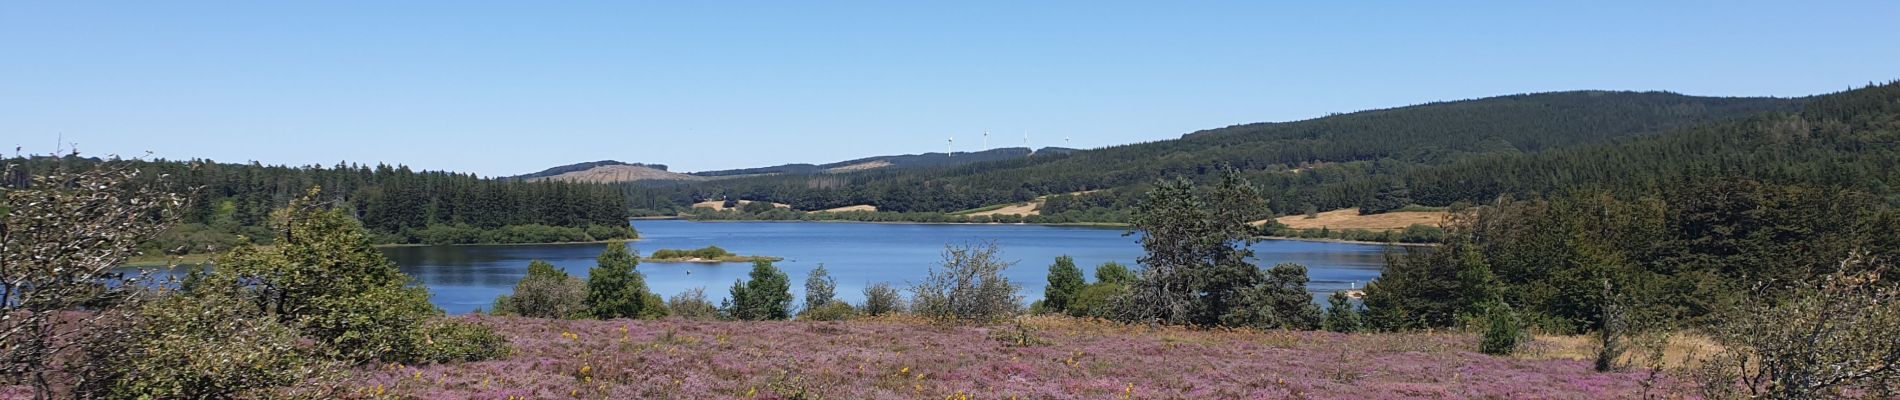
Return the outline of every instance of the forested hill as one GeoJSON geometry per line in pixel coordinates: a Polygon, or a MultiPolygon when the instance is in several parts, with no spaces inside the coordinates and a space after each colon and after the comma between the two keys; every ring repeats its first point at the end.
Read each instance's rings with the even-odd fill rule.
{"type": "Polygon", "coordinates": [[[1359,205],[1385,186],[1402,185],[1412,171],[1464,162],[1609,143],[1766,113],[1797,111],[1806,99],[1697,97],[1663,92],[1580,91],[1515,95],[1356,112],[1294,122],[1247,124],[1191,133],[1177,139],[1127,145],[1042,157],[1032,157],[905,171],[868,171],[837,177],[756,177],[633,191],[635,207],[697,198],[730,197],[779,202],[810,209],[869,203],[884,210],[945,212],[1026,200],[1045,195],[1105,189],[1077,208],[1126,208],[1143,186],[1168,177],[1206,177],[1220,165],[1231,165],[1248,173],[1254,182],[1266,185],[1274,206],[1284,212],[1310,206],[1329,209],[1359,205]]]}
{"type": "Polygon", "coordinates": [[[343,164],[333,167],[218,163],[204,160],[182,161],[109,161],[68,156],[0,159],[0,165],[12,165],[15,173],[2,184],[15,187],[27,184],[26,178],[56,168],[87,168],[99,162],[136,163],[146,185],[165,175],[168,188],[192,194],[180,224],[151,245],[151,249],[187,253],[216,251],[235,242],[239,234],[264,242],[275,236],[267,230],[272,212],[319,186],[327,203],[346,209],[383,243],[507,243],[580,241],[633,238],[634,234],[627,223],[629,209],[626,197],[615,186],[556,182],[529,182],[486,179],[470,174],[435,171],[414,171],[404,166],[343,164]]]}

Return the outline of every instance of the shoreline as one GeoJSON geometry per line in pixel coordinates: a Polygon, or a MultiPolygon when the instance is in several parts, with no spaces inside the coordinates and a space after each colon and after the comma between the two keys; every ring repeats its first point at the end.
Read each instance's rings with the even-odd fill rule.
{"type": "Polygon", "coordinates": [[[973,222],[930,222],[908,221],[864,221],[842,220],[763,220],[741,219],[700,220],[686,219],[682,221],[693,222],[715,223],[724,222],[752,222],[775,223],[847,223],[870,224],[901,224],[924,225],[1023,225],[1065,227],[1114,228],[1125,228],[1130,224],[1118,223],[1096,222],[1048,223],[1013,223],[985,222],[981,223],[973,222]]]}
{"type": "Polygon", "coordinates": [[[439,244],[407,243],[373,244],[372,247],[380,248],[403,247],[451,246],[515,246],[538,245],[559,245],[582,244],[604,244],[618,241],[625,242],[635,242],[643,240],[642,238],[632,238],[628,239],[597,240],[589,241],[538,242],[516,243],[477,243],[455,244],[439,244]]]}

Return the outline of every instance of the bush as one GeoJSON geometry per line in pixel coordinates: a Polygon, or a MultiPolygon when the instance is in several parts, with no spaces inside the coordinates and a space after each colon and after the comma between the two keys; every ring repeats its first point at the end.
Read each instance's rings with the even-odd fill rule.
{"type": "Polygon", "coordinates": [[[638,318],[651,313],[643,313],[643,309],[650,303],[647,297],[650,293],[642,274],[636,271],[638,259],[628,248],[627,243],[615,241],[608,244],[603,252],[597,259],[597,267],[590,269],[587,284],[587,295],[584,303],[592,316],[602,319],[625,318],[638,318]]]}
{"type": "Polygon", "coordinates": [[[1236,304],[1220,317],[1222,326],[1241,326],[1265,329],[1311,330],[1318,327],[1321,319],[1320,310],[1312,301],[1311,294],[1305,289],[1308,280],[1305,266],[1290,263],[1277,265],[1266,272],[1265,278],[1258,284],[1240,291],[1236,304]]]}
{"type": "Polygon", "coordinates": [[[667,305],[673,315],[686,319],[702,320],[719,319],[719,309],[707,300],[703,288],[693,288],[682,292],[667,301],[667,305]]]}
{"type": "Polygon", "coordinates": [[[1361,313],[1351,302],[1346,292],[1337,291],[1328,297],[1329,307],[1322,327],[1328,331],[1342,333],[1356,333],[1364,329],[1361,313]]]}
{"type": "Polygon", "coordinates": [[[1725,350],[1703,364],[1695,375],[1705,398],[1740,398],[1737,393],[1776,399],[1842,398],[1849,397],[1890,398],[1900,386],[1900,370],[1895,369],[1895,360],[1900,360],[1900,340],[1895,340],[1895,332],[1900,332],[1900,291],[1885,274],[1891,266],[1856,251],[1839,263],[1839,270],[1810,283],[1800,284],[1789,297],[1781,299],[1756,299],[1731,311],[1732,315],[1713,330],[1725,350]]]}
{"type": "Polygon", "coordinates": [[[836,282],[828,273],[823,264],[819,264],[810,274],[805,284],[805,308],[810,309],[821,308],[834,301],[836,282]]]}
{"type": "Polygon", "coordinates": [[[793,298],[789,291],[789,279],[787,275],[767,261],[755,262],[748,281],[736,281],[731,289],[731,295],[722,308],[729,318],[739,320],[782,320],[790,318],[790,309],[793,298]]]}
{"type": "Polygon", "coordinates": [[[281,324],[235,297],[235,286],[201,288],[190,294],[166,296],[142,308],[120,336],[105,339],[115,341],[110,346],[94,349],[93,364],[104,368],[87,370],[75,395],[84,398],[224,398],[255,394],[261,390],[295,384],[328,368],[324,361],[299,344],[296,330],[281,324]]]}
{"type": "Polygon", "coordinates": [[[565,272],[544,261],[536,260],[530,263],[526,276],[515,286],[513,294],[498,297],[492,307],[495,315],[515,315],[538,318],[578,318],[586,315],[585,302],[588,290],[585,282],[569,275],[565,272]]]}
{"type": "Polygon", "coordinates": [[[1129,290],[1126,285],[1119,283],[1109,283],[1100,282],[1086,286],[1080,290],[1068,311],[1069,315],[1083,317],[1112,318],[1115,311],[1115,302],[1129,290]]]}
{"type": "Polygon", "coordinates": [[[826,303],[816,308],[810,308],[799,314],[799,319],[813,321],[842,321],[856,318],[860,315],[858,311],[847,303],[834,301],[826,303]]]}
{"type": "Polygon", "coordinates": [[[326,355],[349,361],[431,362],[434,345],[423,332],[424,324],[442,313],[429,302],[426,288],[411,285],[411,280],[369,243],[368,236],[358,223],[340,212],[319,206],[321,197],[315,189],[272,216],[280,236],[270,248],[241,244],[217,260],[218,268],[194,285],[227,285],[242,294],[233,297],[251,300],[255,309],[317,342],[326,355]]]}
{"type": "Polygon", "coordinates": [[[1086,285],[1081,269],[1076,266],[1072,258],[1068,256],[1059,256],[1049,269],[1048,280],[1043,299],[1040,303],[1045,312],[1067,312],[1071,306],[1080,290],[1086,285]]]}
{"type": "Polygon", "coordinates": [[[665,318],[671,315],[670,311],[665,300],[659,295],[649,292],[643,294],[642,301],[643,305],[638,318],[652,320],[665,318]]]}
{"type": "Polygon", "coordinates": [[[899,291],[887,283],[880,282],[865,288],[863,292],[866,298],[863,310],[866,315],[875,316],[906,312],[907,306],[899,291]]]}
{"type": "Polygon", "coordinates": [[[1521,324],[1514,312],[1508,305],[1498,302],[1486,307],[1483,318],[1484,326],[1484,333],[1480,348],[1482,353],[1501,356],[1512,354],[1520,344],[1528,339],[1528,333],[1521,324]]]}
{"type": "Polygon", "coordinates": [[[932,268],[923,282],[913,285],[914,311],[939,321],[961,323],[984,323],[995,322],[1019,312],[1021,297],[1017,294],[1018,288],[1000,273],[1011,265],[997,259],[998,247],[990,243],[963,247],[946,247],[942,268],[932,268]]]}
{"type": "Polygon", "coordinates": [[[423,342],[429,344],[420,358],[427,361],[441,363],[488,360],[506,357],[510,352],[507,339],[487,327],[449,318],[436,318],[425,324],[421,330],[423,342]]]}

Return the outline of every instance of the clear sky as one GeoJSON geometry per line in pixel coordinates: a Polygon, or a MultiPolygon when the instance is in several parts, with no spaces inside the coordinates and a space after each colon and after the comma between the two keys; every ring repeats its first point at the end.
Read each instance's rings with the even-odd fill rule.
{"type": "Polygon", "coordinates": [[[974,150],[983,130],[992,131],[991,145],[1019,145],[1026,130],[1034,146],[1061,145],[1065,136],[1080,148],[1166,139],[1191,131],[1249,122],[1295,120],[1355,110],[1505,94],[1578,89],[1667,90],[1699,95],[1801,96],[1900,78],[1900,1],[1419,2],[1325,1],[1323,5],[1285,5],[1262,1],[1202,2],[637,2],[104,2],[0,1],[0,145],[49,153],[61,135],[90,155],[115,154],[292,164],[387,163],[497,175],[525,173],[560,164],[606,159],[667,164],[688,171],[840,160],[864,156],[942,151],[952,135],[960,151],[974,150]]]}

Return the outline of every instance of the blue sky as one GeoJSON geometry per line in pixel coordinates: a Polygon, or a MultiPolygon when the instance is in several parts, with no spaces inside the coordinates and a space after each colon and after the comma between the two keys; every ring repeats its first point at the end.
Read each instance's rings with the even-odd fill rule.
{"type": "Polygon", "coordinates": [[[0,144],[46,154],[62,136],[90,155],[115,154],[292,164],[387,163],[497,175],[524,173],[559,164],[605,159],[668,164],[685,171],[842,160],[862,156],[943,151],[946,137],[956,136],[959,150],[974,150],[984,129],[993,132],[992,145],[1018,145],[1027,130],[1034,146],[1060,145],[1065,136],[1080,148],[1166,139],[1196,130],[1249,122],[1294,120],[1363,109],[1515,93],[1581,89],[1666,90],[1700,95],[1801,96],[1900,78],[1900,2],[1571,2],[1321,2],[1307,6],[1258,2],[671,2],[667,4],[536,2],[86,2],[0,1],[0,144]]]}

